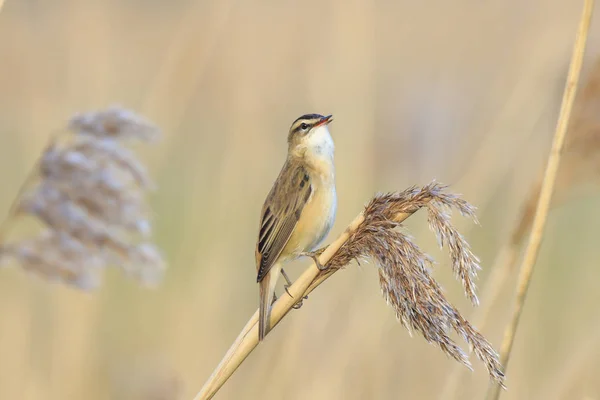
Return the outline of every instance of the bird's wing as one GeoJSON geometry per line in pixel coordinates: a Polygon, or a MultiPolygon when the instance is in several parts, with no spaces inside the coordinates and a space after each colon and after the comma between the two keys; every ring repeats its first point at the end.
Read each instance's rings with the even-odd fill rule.
{"type": "Polygon", "coordinates": [[[302,211],[312,192],[309,174],[302,166],[287,161],[266,200],[262,210],[259,235],[256,248],[257,282],[261,281],[276,261],[289,240],[300,217],[302,211]]]}

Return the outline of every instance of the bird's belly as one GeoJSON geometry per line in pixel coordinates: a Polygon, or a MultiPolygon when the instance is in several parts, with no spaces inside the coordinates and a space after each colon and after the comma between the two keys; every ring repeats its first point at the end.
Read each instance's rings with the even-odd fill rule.
{"type": "Polygon", "coordinates": [[[328,190],[320,190],[316,191],[311,199],[305,206],[299,219],[295,229],[291,236],[287,246],[292,254],[296,255],[303,252],[307,252],[315,250],[325,238],[329,232],[334,222],[336,213],[337,203],[335,188],[328,190]]]}

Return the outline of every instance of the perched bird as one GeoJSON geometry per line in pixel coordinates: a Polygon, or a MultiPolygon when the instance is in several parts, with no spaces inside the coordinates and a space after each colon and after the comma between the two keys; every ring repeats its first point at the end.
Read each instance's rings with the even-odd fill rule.
{"type": "Polygon", "coordinates": [[[288,135],[288,152],[286,161],[263,206],[261,214],[259,236],[256,248],[257,281],[260,285],[259,330],[259,341],[263,339],[270,329],[270,315],[277,279],[282,272],[289,286],[290,282],[282,268],[284,264],[301,256],[311,256],[319,268],[323,268],[318,262],[314,251],[328,234],[334,222],[337,204],[335,184],[334,153],[334,144],[327,126],[333,119],[331,115],[307,114],[296,119],[291,126],[288,135]]]}

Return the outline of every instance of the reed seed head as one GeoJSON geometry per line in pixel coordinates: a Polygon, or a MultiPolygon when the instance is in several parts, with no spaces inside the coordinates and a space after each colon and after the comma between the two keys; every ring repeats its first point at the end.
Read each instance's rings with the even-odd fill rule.
{"type": "Polygon", "coordinates": [[[29,214],[42,222],[44,227],[38,236],[0,246],[0,255],[15,259],[27,270],[50,279],[62,281],[82,289],[92,289],[100,284],[103,270],[109,266],[116,266],[145,284],[155,284],[160,281],[165,264],[160,252],[150,240],[151,230],[150,209],[146,202],[146,192],[154,186],[144,166],[126,145],[127,140],[149,141],[157,138],[160,132],[147,121],[130,111],[114,107],[104,111],[86,113],[74,117],[70,122],[68,131],[51,141],[42,155],[37,166],[35,183],[18,199],[18,205],[10,219],[29,214]]]}
{"type": "Polygon", "coordinates": [[[411,188],[403,192],[378,195],[365,207],[363,223],[354,231],[349,239],[332,258],[328,264],[333,269],[342,268],[354,259],[369,258],[375,261],[378,267],[381,290],[384,298],[394,310],[398,319],[410,332],[417,331],[429,342],[437,345],[443,352],[471,369],[467,354],[449,337],[452,331],[458,333],[472,348],[477,357],[485,364],[491,379],[503,385],[504,376],[498,355],[492,346],[459,312],[446,298],[441,288],[431,274],[433,260],[427,255],[404,233],[397,229],[401,224],[395,221],[397,214],[412,213],[421,208],[428,210],[429,227],[437,234],[440,245],[448,248],[455,275],[462,283],[466,295],[474,305],[478,304],[474,281],[480,263],[464,238],[450,222],[450,212],[453,208],[468,217],[474,218],[474,208],[457,196],[445,192],[445,187],[434,182],[423,188],[411,188]]]}

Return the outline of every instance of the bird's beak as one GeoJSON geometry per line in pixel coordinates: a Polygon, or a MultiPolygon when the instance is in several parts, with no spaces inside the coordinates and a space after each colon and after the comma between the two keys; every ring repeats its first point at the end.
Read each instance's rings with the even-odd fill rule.
{"type": "Polygon", "coordinates": [[[329,115],[322,118],[317,125],[317,126],[326,125],[333,121],[333,116],[331,115],[329,115]]]}

